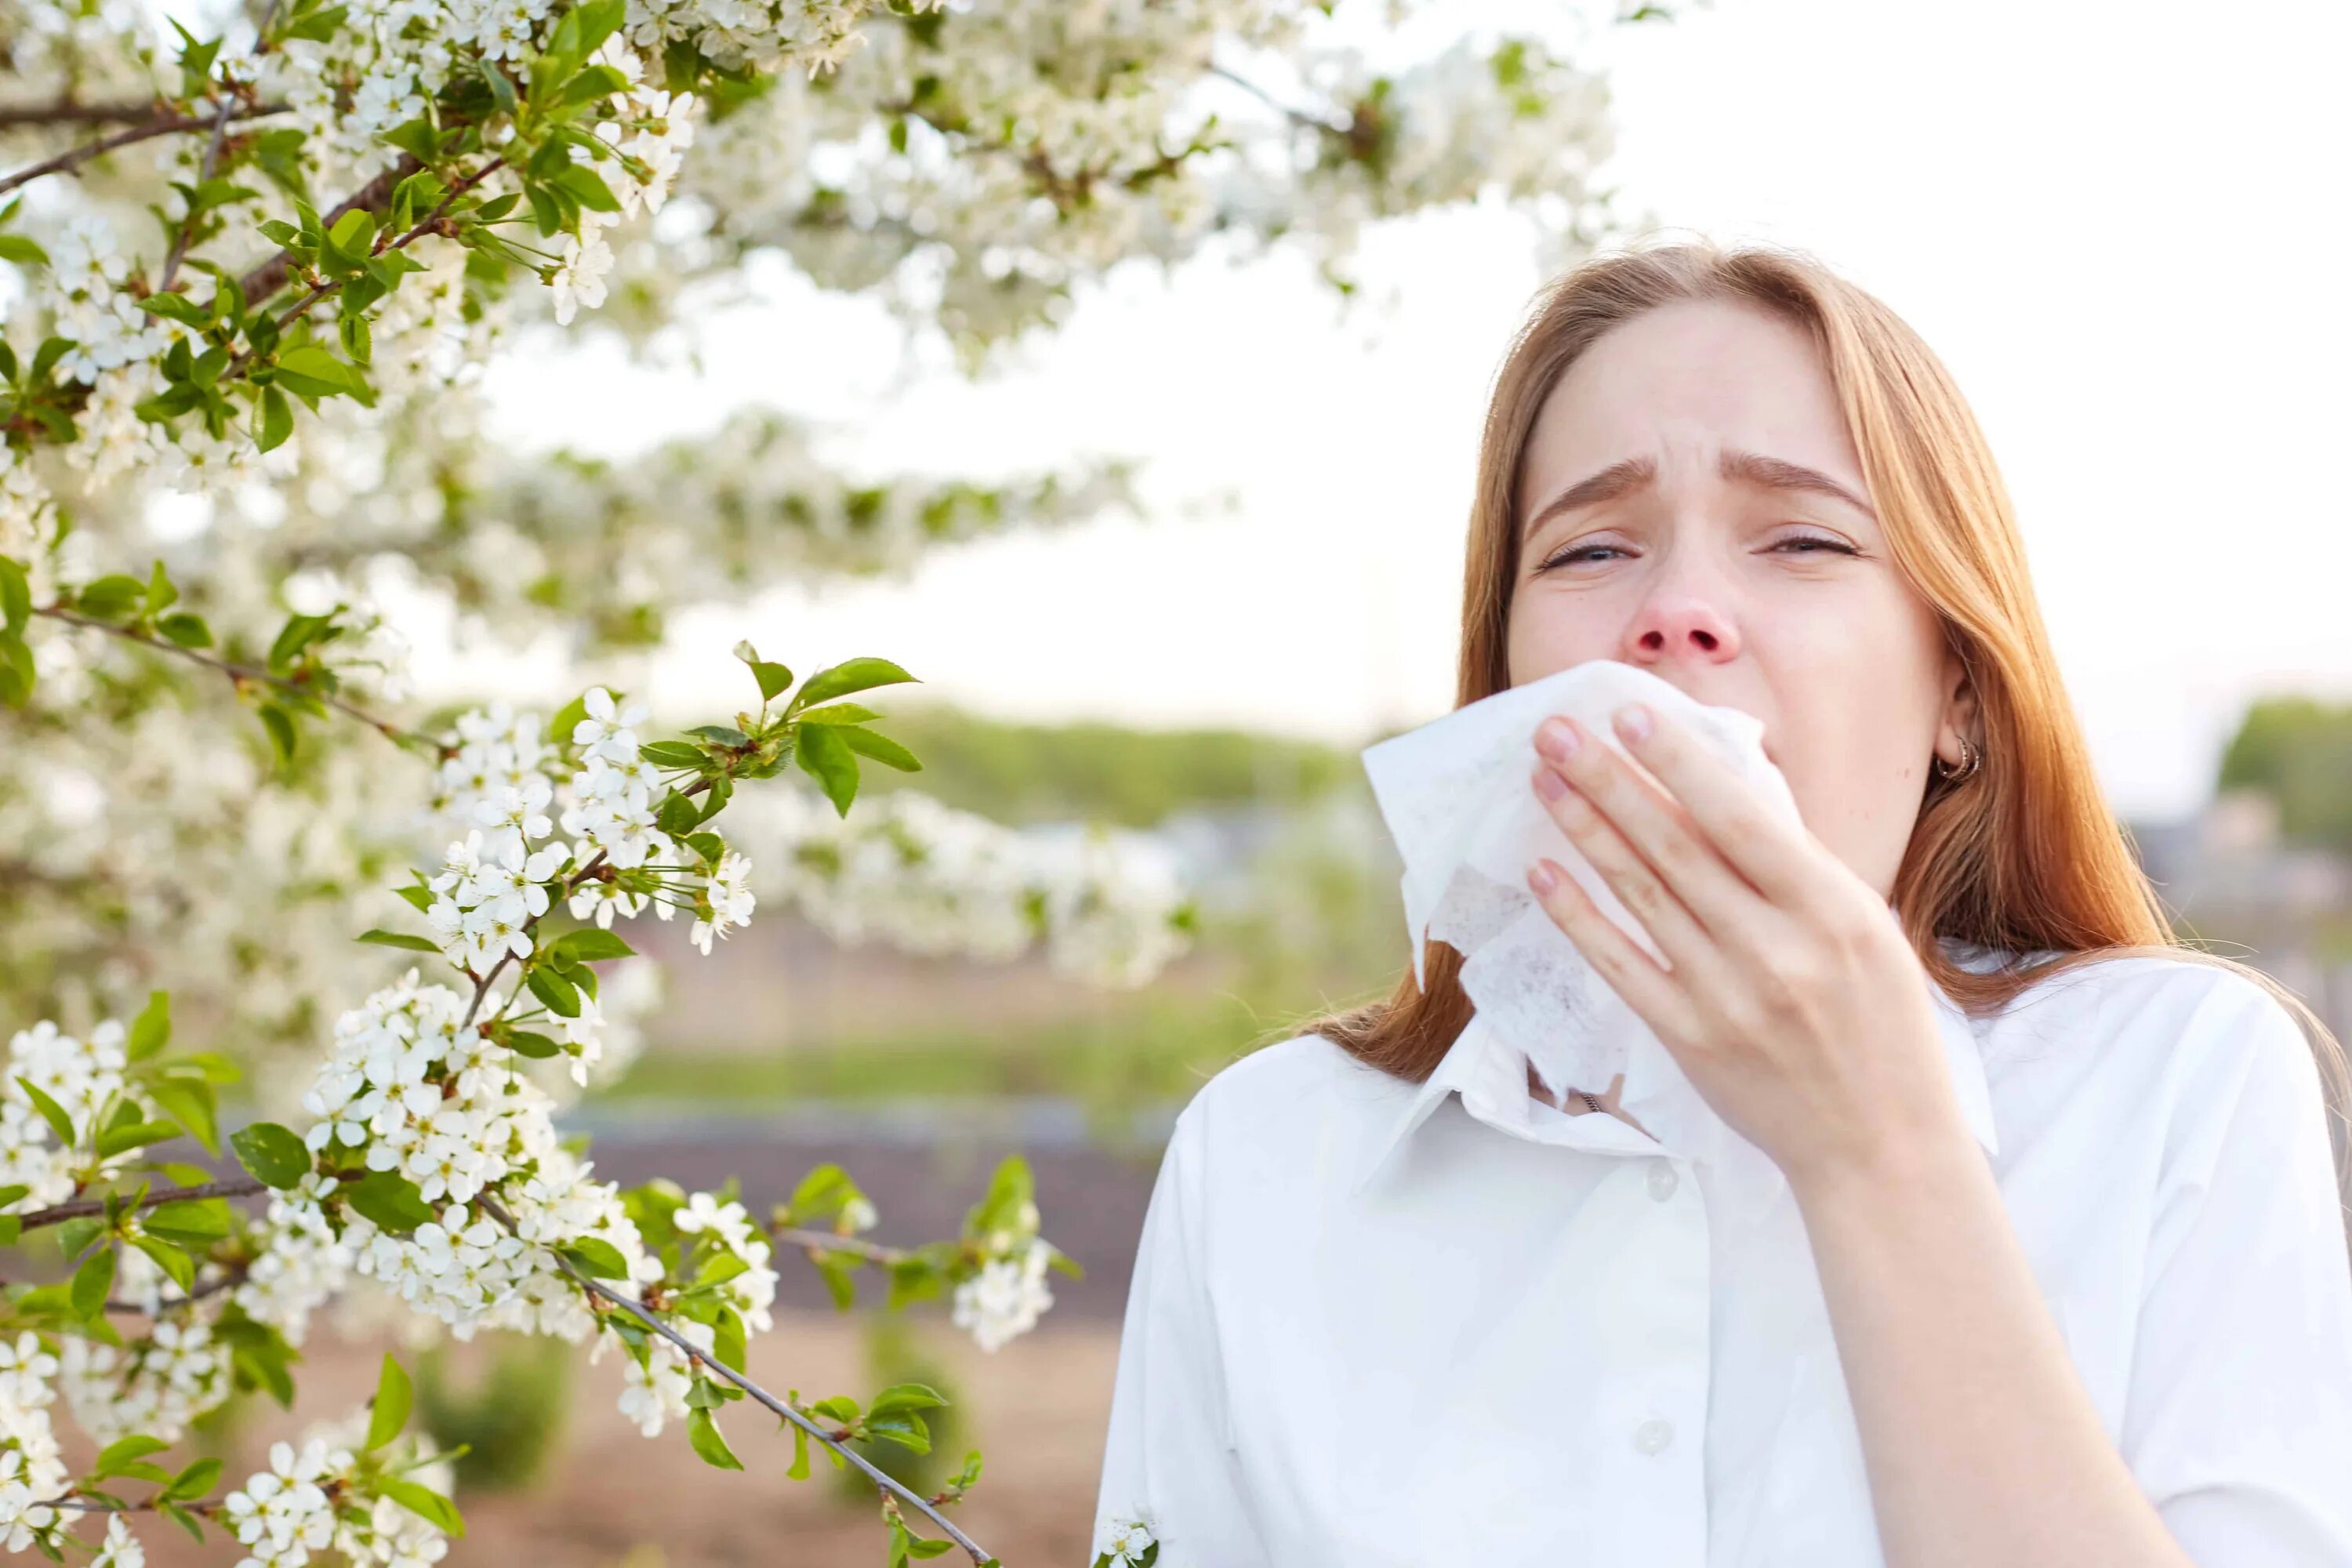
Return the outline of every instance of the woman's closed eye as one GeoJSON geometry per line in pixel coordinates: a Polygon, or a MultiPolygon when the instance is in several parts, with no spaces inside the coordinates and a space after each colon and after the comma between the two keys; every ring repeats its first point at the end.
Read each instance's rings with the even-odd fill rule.
{"type": "MultiPolygon", "coordinates": [[[[1767,552],[1780,552],[1800,556],[1828,552],[1858,558],[1861,552],[1847,542],[1827,535],[1804,534],[1785,537],[1766,547],[1767,552]]],[[[1624,547],[1612,544],[1590,544],[1570,547],[1549,559],[1536,569],[1539,573],[1559,566],[1593,561],[1609,552],[1625,554],[1624,547]]]]}

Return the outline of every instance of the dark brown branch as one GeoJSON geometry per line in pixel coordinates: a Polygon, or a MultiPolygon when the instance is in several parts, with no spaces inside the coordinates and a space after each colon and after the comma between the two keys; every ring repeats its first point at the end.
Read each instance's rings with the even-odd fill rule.
{"type": "MultiPolygon", "coordinates": [[[[109,136],[67,151],[0,179],[0,195],[4,195],[46,174],[73,170],[83,163],[121,147],[163,136],[209,128],[216,121],[204,117],[166,114],[145,119],[109,136]]],[[[232,98],[225,120],[258,118],[285,112],[289,106],[278,103],[249,106],[238,105],[232,98]]],[[[92,122],[108,123],[128,116],[109,111],[92,122]]],[[[0,129],[6,129],[12,116],[0,112],[0,129]]],[[[16,123],[42,123],[19,117],[16,123]]],[[[142,114],[154,115],[152,110],[141,110],[142,114]]]]}
{"type": "MultiPolygon", "coordinates": [[[[423,166],[415,157],[404,154],[395,164],[362,186],[334,208],[320,216],[321,228],[331,228],[341,216],[357,209],[377,210],[387,205],[399,182],[423,166]]],[[[278,292],[285,284],[291,271],[292,258],[289,253],[282,250],[250,269],[240,280],[240,288],[247,300],[257,304],[278,292]]]]}
{"type": "MultiPolygon", "coordinates": [[[[143,1209],[172,1202],[252,1196],[270,1191],[267,1184],[253,1177],[240,1177],[194,1186],[152,1190],[140,1198],[134,1207],[143,1209]]],[[[76,1218],[103,1215],[107,1211],[109,1200],[104,1197],[78,1200],[21,1215],[21,1231],[32,1231],[76,1218]]]]}

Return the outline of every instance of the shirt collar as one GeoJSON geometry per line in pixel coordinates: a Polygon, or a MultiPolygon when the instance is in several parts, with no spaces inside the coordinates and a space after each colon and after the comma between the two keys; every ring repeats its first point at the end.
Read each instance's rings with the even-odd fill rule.
{"type": "MultiPolygon", "coordinates": [[[[1389,1166],[1398,1151],[1451,1094],[1461,1093],[1466,1109],[1480,1120],[1524,1131],[1541,1113],[1528,1091],[1526,1054],[1500,1040],[1475,1014],[1429,1077],[1418,1085],[1391,1121],[1384,1124],[1370,1161],[1353,1189],[1360,1194],[1389,1166]]],[[[1977,1026],[1930,975],[1927,983],[1961,1114],[1969,1129],[1989,1155],[1999,1151],[1977,1026]]],[[[1614,1116],[1593,1112],[1553,1121],[1542,1139],[1598,1152],[1636,1154],[1665,1152],[1664,1145],[1614,1116]]]]}

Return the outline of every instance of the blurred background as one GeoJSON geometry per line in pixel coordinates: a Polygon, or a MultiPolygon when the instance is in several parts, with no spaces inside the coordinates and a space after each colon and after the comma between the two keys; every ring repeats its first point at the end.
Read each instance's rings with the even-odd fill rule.
{"type": "MultiPolygon", "coordinates": [[[[783,1306],[752,1373],[814,1394],[919,1378],[956,1401],[939,1453],[990,1456],[962,1522],[1013,1563],[1085,1561],[1129,1258],[1168,1122],[1202,1080],[1305,1016],[1388,992],[1408,961],[1393,862],[1357,752],[1450,705],[1463,530],[1486,384],[1544,266],[1523,214],[1484,199],[1370,224],[1338,290],[1314,259],[1275,247],[1120,263],[1075,293],[1060,327],[970,370],[939,330],[771,258],[678,332],[645,344],[544,331],[494,363],[482,389],[486,439],[512,454],[582,452],[624,466],[779,415],[841,469],[1014,477],[1076,464],[1117,464],[1125,500],[1070,521],[930,544],[886,570],[819,577],[674,614],[629,672],[660,731],[740,703],[739,637],[802,670],[866,653],[892,658],[923,682],[870,697],[925,769],[907,779],[868,769],[861,813],[904,788],[1022,833],[1117,843],[1166,868],[1184,900],[1182,948],[1133,981],[1078,976],[1051,955],[933,952],[773,899],[707,961],[685,952],[683,923],[630,932],[677,974],[633,1063],[567,1119],[593,1136],[599,1174],[782,1194],[815,1162],[839,1161],[875,1199],[886,1243],[947,1235],[998,1157],[1020,1151],[1035,1169],[1045,1234],[1085,1266],[1034,1332],[984,1353],[934,1310],[835,1311],[820,1279],[784,1258],[783,1306]]],[[[2340,196],[2352,104],[2333,79],[2352,43],[2345,10],[1987,0],[1962,12],[1853,0],[1717,0],[1660,22],[1562,37],[1607,89],[1602,184],[1617,191],[1614,237],[1672,227],[1805,247],[1890,302],[1946,357],[1990,434],[2019,509],[2042,605],[2107,790],[2185,931],[2273,971],[2352,1034],[2352,537],[2336,461],[2352,413],[2352,306],[2331,275],[2352,234],[2340,196]]],[[[472,1532],[457,1560],[557,1563],[868,1563],[879,1549],[870,1493],[782,1479],[781,1447],[738,1439],[753,1474],[725,1477],[613,1417],[618,1369],[497,1336],[423,1351],[422,1405],[441,1440],[480,1446],[459,1482],[472,1532]]],[[[421,700],[456,702],[492,690],[562,703],[572,667],[550,648],[467,643],[448,602],[375,584],[415,652],[421,700]]],[[[1485,30],[1551,27],[1547,7],[1467,4],[1347,21],[1352,39],[1405,62],[1485,30]]],[[[329,1408],[370,1384],[378,1341],[319,1339],[306,1370],[329,1408]]]]}

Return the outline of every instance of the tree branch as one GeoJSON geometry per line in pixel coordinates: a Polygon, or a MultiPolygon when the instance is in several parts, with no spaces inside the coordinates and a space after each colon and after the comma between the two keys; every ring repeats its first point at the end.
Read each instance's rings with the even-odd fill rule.
{"type": "MultiPolygon", "coordinates": [[[[400,181],[424,166],[412,156],[404,154],[395,164],[359,188],[335,207],[320,216],[321,228],[331,228],[337,219],[351,211],[365,208],[372,211],[386,204],[400,181]]],[[[278,291],[287,281],[291,267],[290,254],[282,250],[255,267],[240,279],[240,289],[247,300],[257,305],[278,291]]]]}
{"type": "MultiPolygon", "coordinates": [[[[164,136],[226,123],[229,120],[258,118],[286,112],[289,106],[282,103],[245,106],[233,98],[226,100],[220,121],[196,116],[164,115],[145,119],[95,142],[79,146],[0,178],[0,195],[4,195],[44,175],[70,170],[118,148],[164,136]]],[[[152,108],[134,110],[85,110],[90,123],[110,123],[139,114],[154,115],[152,108]]],[[[52,122],[20,111],[0,111],[0,131],[17,125],[52,122]]]]}
{"type": "Polygon", "coordinates": [[[247,682],[264,684],[317,700],[363,722],[403,747],[424,747],[439,755],[443,751],[441,744],[420,733],[391,723],[338,697],[320,693],[301,682],[247,667],[236,665],[203,651],[79,614],[58,605],[36,606],[32,613],[79,626],[95,629],[152,648],[170,653],[219,671],[241,689],[247,682]]]}
{"type": "MultiPolygon", "coordinates": [[[[271,1190],[265,1184],[248,1175],[204,1184],[147,1192],[132,1207],[143,1209],[172,1202],[253,1196],[271,1190]]],[[[109,1200],[102,1197],[78,1200],[22,1215],[20,1231],[32,1231],[76,1218],[105,1215],[109,1200]]]]}
{"type": "MultiPolygon", "coordinates": [[[[198,221],[198,213],[193,209],[175,228],[155,291],[159,293],[171,291],[198,221]]],[[[212,125],[211,133],[194,184],[200,188],[214,175],[236,99],[225,93],[221,107],[212,125]]],[[[268,48],[268,30],[281,0],[269,0],[258,22],[253,53],[257,56],[268,48]]]]}
{"type": "Polygon", "coordinates": [[[766,1233],[778,1244],[850,1253],[877,1263],[891,1264],[911,1256],[907,1250],[820,1231],[791,1227],[775,1227],[766,1233]]]}
{"type": "MultiPolygon", "coordinates": [[[[976,1565],[992,1561],[990,1554],[948,1520],[935,1506],[830,1436],[822,1426],[746,1376],[709,1358],[636,1301],[581,1273],[562,1253],[550,1250],[559,1268],[583,1290],[626,1311],[651,1331],[661,1335],[688,1357],[689,1365],[698,1365],[729,1381],[758,1403],[850,1462],[879,1488],[913,1506],[966,1552],[976,1565]]],[[[502,1225],[513,1229],[512,1219],[492,1202],[483,1204],[502,1225]]]]}

